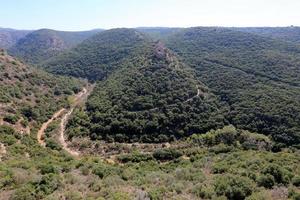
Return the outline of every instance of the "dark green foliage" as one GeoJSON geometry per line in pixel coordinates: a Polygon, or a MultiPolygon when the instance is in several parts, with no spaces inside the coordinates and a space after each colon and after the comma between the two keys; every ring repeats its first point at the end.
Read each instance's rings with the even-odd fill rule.
{"type": "Polygon", "coordinates": [[[44,175],[40,181],[36,183],[35,182],[36,191],[36,195],[39,196],[43,196],[48,195],[52,193],[56,190],[58,189],[61,184],[61,181],[59,176],[54,174],[46,174],[48,175],[44,175]]]}
{"type": "Polygon", "coordinates": [[[91,80],[101,80],[107,77],[112,72],[118,68],[121,67],[123,60],[130,56],[134,56],[140,53],[135,50],[143,50],[136,47],[143,47],[145,40],[144,35],[132,29],[113,29],[98,34],[86,40],[74,48],[53,58],[46,62],[44,64],[45,69],[50,72],[78,77],[87,78],[91,80]]]}
{"type": "Polygon", "coordinates": [[[61,150],[62,148],[61,147],[54,139],[50,138],[51,139],[47,139],[46,142],[46,147],[48,147],[54,150],[61,150]]]}
{"type": "Polygon", "coordinates": [[[48,163],[49,164],[44,164],[40,166],[39,167],[40,173],[43,174],[58,173],[58,169],[52,164],[48,163]]]}
{"type": "Polygon", "coordinates": [[[278,165],[274,164],[269,164],[269,165],[265,167],[262,171],[262,173],[266,175],[270,175],[273,176],[276,183],[288,184],[290,182],[292,175],[291,173],[282,167],[278,165]]]}
{"type": "Polygon", "coordinates": [[[4,116],[3,120],[9,123],[14,124],[18,121],[18,119],[16,115],[8,115],[4,116]]]}
{"type": "Polygon", "coordinates": [[[294,178],[293,176],[292,182],[294,186],[300,187],[300,176],[295,176],[294,178]]]}
{"type": "Polygon", "coordinates": [[[227,175],[223,176],[218,176],[214,184],[216,194],[219,196],[225,195],[229,200],[242,200],[244,199],[251,194],[254,188],[254,184],[249,178],[237,176],[227,175]]]}
{"type": "Polygon", "coordinates": [[[173,160],[178,158],[183,155],[182,154],[181,152],[174,149],[160,149],[162,150],[157,150],[153,153],[153,157],[158,160],[162,161],[173,160]]]}
{"type": "Polygon", "coordinates": [[[258,177],[257,182],[258,186],[262,186],[266,188],[271,188],[275,185],[275,181],[274,176],[273,176],[270,174],[265,174],[267,175],[262,175],[258,177]]]}
{"type": "Polygon", "coordinates": [[[300,111],[299,97],[300,93],[299,61],[300,50],[299,46],[270,39],[252,34],[232,30],[224,28],[204,28],[191,28],[180,31],[166,39],[167,46],[178,54],[186,64],[195,69],[197,76],[206,85],[219,97],[226,112],[224,114],[229,122],[239,128],[270,135],[278,142],[291,145],[300,143],[299,126],[300,119],[298,114],[300,111]]]}

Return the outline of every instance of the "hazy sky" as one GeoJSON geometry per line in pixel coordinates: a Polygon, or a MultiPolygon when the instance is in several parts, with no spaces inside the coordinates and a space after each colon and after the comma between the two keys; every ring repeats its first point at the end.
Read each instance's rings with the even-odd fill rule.
{"type": "Polygon", "coordinates": [[[85,30],[97,28],[131,27],[148,26],[187,27],[194,26],[288,26],[292,25],[296,26],[300,26],[300,0],[0,0],[0,27],[9,27],[19,29],[28,29],[49,28],[63,30],[85,30]]]}

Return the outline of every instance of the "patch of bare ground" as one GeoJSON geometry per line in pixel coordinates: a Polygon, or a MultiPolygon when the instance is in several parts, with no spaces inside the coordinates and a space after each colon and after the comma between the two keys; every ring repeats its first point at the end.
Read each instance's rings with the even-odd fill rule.
{"type": "Polygon", "coordinates": [[[273,200],[284,200],[288,199],[288,188],[283,186],[279,186],[278,188],[277,186],[275,187],[271,190],[270,191],[272,199],[273,200]]]}

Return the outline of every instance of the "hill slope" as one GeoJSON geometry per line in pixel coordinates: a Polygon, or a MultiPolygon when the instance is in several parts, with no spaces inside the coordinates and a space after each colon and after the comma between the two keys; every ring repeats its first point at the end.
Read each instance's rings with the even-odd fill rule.
{"type": "Polygon", "coordinates": [[[82,120],[81,124],[71,122],[69,126],[71,135],[85,134],[98,139],[103,138],[107,140],[132,141],[142,140],[148,142],[153,141],[160,142],[182,137],[198,131],[206,131],[223,125],[222,116],[218,115],[219,109],[216,101],[205,86],[194,77],[192,71],[182,63],[160,42],[154,42],[147,36],[133,29],[115,29],[100,33],[85,41],[69,51],[51,59],[45,63],[45,69],[51,72],[87,78],[100,81],[91,95],[87,104],[87,111],[88,119],[82,120]]]}
{"type": "Polygon", "coordinates": [[[79,92],[84,83],[72,78],[66,78],[52,75],[25,65],[11,56],[7,55],[5,51],[1,50],[0,55],[0,111],[1,115],[0,120],[1,124],[5,123],[12,126],[16,126],[22,130],[29,124],[33,127],[46,120],[60,107],[68,105],[67,96],[75,92],[79,92]]]}
{"type": "Polygon", "coordinates": [[[44,68],[48,71],[54,73],[66,75],[71,75],[77,77],[83,77],[92,80],[101,80],[108,76],[113,71],[121,66],[124,59],[131,56],[136,55],[142,52],[146,41],[147,41],[146,36],[132,29],[114,29],[112,30],[104,31],[88,39],[70,50],[50,59],[44,63],[44,68]]]}
{"type": "Polygon", "coordinates": [[[19,39],[24,37],[29,33],[32,31],[26,30],[17,30],[5,28],[0,28],[0,48],[7,49],[14,45],[19,39]]]}
{"type": "Polygon", "coordinates": [[[300,27],[249,27],[247,28],[233,28],[236,30],[252,33],[263,36],[282,40],[295,43],[300,44],[300,27]]]}
{"type": "Polygon", "coordinates": [[[9,49],[9,52],[13,55],[18,57],[29,63],[38,63],[58,54],[59,53],[64,50],[72,47],[102,30],[97,30],[77,32],[72,32],[58,31],[47,29],[42,29],[33,32],[20,39],[16,44],[9,49]]]}
{"type": "Polygon", "coordinates": [[[196,70],[197,75],[221,100],[229,110],[226,115],[229,122],[239,127],[267,134],[271,134],[276,141],[288,144],[298,144],[300,140],[299,129],[300,119],[298,114],[300,110],[299,100],[300,96],[300,61],[299,63],[300,50],[298,46],[247,33],[240,32],[222,28],[190,28],[174,35],[167,40],[167,46],[177,53],[181,57],[183,61],[196,70]]]}

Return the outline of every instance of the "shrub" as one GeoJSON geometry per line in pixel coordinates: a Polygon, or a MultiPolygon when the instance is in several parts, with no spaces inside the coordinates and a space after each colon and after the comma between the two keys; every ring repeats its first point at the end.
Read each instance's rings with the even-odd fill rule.
{"type": "Polygon", "coordinates": [[[48,174],[44,176],[43,176],[41,180],[40,181],[36,183],[36,193],[39,193],[39,195],[48,195],[52,193],[56,190],[58,189],[61,184],[61,181],[59,176],[55,174],[48,174]]]}
{"type": "Polygon", "coordinates": [[[158,160],[164,161],[168,160],[172,160],[180,157],[181,155],[182,157],[182,153],[174,149],[158,149],[160,150],[156,150],[153,154],[153,157],[158,160]]]}
{"type": "Polygon", "coordinates": [[[54,150],[58,150],[58,151],[62,149],[60,145],[53,139],[47,139],[46,142],[46,147],[48,147],[54,150]]]}
{"type": "Polygon", "coordinates": [[[266,136],[261,134],[253,133],[252,133],[248,131],[241,131],[241,133],[239,136],[239,140],[245,150],[253,149],[254,150],[271,150],[273,146],[272,141],[266,136]]]}
{"type": "Polygon", "coordinates": [[[265,167],[262,171],[262,173],[266,175],[269,174],[273,176],[276,183],[288,184],[291,178],[291,174],[286,170],[278,165],[274,164],[269,164],[269,165],[265,167]]]}
{"type": "Polygon", "coordinates": [[[300,176],[295,176],[294,178],[293,176],[292,182],[294,186],[299,187],[300,187],[300,176]]]}
{"type": "Polygon", "coordinates": [[[262,175],[258,177],[257,182],[258,186],[261,186],[267,188],[272,188],[275,184],[275,180],[273,176],[269,174],[265,174],[267,175],[262,175]]]}
{"type": "Polygon", "coordinates": [[[25,185],[17,189],[13,195],[12,194],[11,200],[36,200],[35,195],[34,197],[35,191],[35,190],[33,186],[34,185],[28,184],[25,185]]]}
{"type": "Polygon", "coordinates": [[[250,178],[233,175],[225,175],[223,176],[218,176],[214,184],[215,191],[218,196],[220,196],[224,195],[230,200],[240,200],[244,199],[251,194],[254,188],[254,185],[250,178]]]}
{"type": "Polygon", "coordinates": [[[202,135],[196,134],[192,135],[191,140],[194,143],[199,145],[210,146],[211,146],[222,143],[227,144],[229,145],[234,143],[236,139],[237,135],[237,131],[235,127],[231,125],[227,126],[226,126],[221,129],[213,130],[210,131],[205,134],[200,134],[202,135]]]}
{"type": "Polygon", "coordinates": [[[39,167],[41,174],[47,174],[54,173],[52,174],[57,173],[58,173],[58,169],[54,166],[50,164],[44,164],[40,166],[39,167]]]}
{"type": "Polygon", "coordinates": [[[15,124],[18,120],[17,116],[13,115],[7,115],[2,119],[5,121],[11,124],[15,124]]]}

